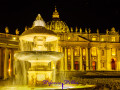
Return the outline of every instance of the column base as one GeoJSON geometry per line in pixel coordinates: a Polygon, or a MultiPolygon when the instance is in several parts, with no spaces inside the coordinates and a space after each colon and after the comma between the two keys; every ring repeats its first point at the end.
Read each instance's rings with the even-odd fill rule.
{"type": "Polygon", "coordinates": [[[82,72],[86,70],[77,70],[82,72]]]}
{"type": "Polygon", "coordinates": [[[73,69],[72,69],[69,71],[77,71],[73,69]]]}

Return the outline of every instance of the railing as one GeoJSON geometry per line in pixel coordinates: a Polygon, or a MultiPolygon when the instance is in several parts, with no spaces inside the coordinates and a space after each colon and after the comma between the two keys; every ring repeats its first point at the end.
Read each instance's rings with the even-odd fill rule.
{"type": "Polygon", "coordinates": [[[0,38],[3,39],[4,38],[5,39],[18,40],[19,35],[18,37],[18,35],[14,35],[10,34],[0,33],[0,38]]]}

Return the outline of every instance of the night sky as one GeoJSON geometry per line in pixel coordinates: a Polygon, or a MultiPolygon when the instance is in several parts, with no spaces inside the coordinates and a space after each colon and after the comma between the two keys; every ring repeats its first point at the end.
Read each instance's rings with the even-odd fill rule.
{"type": "Polygon", "coordinates": [[[7,25],[10,31],[10,33],[15,34],[15,29],[18,28],[20,32],[20,35],[24,30],[25,26],[31,27],[38,13],[40,13],[44,20],[47,22],[51,20],[52,20],[52,14],[54,10],[55,4],[60,15],[60,19],[66,22],[67,26],[75,28],[77,26],[78,28],[82,27],[84,30],[85,26],[87,28],[91,28],[92,33],[93,32],[96,32],[96,29],[99,28],[101,33],[105,33],[105,32],[107,28],[110,29],[111,27],[115,27],[117,29],[115,30],[120,30],[120,0],[25,0],[23,1],[19,0],[14,1],[10,0],[0,0],[0,33],[4,33],[5,32],[4,30],[7,25]]]}

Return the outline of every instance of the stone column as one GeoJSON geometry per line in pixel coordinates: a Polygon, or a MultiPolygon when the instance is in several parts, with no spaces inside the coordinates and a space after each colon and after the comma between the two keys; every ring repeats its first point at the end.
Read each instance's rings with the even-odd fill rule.
{"type": "Polygon", "coordinates": [[[107,61],[107,70],[111,70],[111,49],[107,47],[107,55],[106,53],[107,61]]]}
{"type": "Polygon", "coordinates": [[[4,66],[4,80],[8,78],[8,61],[9,63],[8,58],[8,52],[9,54],[8,48],[5,48],[5,53],[4,66]]]}
{"type": "Polygon", "coordinates": [[[75,70],[74,69],[74,51],[72,46],[71,48],[71,71],[75,70]]]}
{"type": "Polygon", "coordinates": [[[1,52],[1,48],[0,48],[0,78],[2,78],[2,61],[1,60],[2,60],[1,56],[2,58],[1,52]]]}
{"type": "Polygon", "coordinates": [[[11,74],[13,77],[13,67],[14,63],[13,65],[14,57],[14,49],[12,49],[11,52],[11,70],[12,70],[11,74]]]}
{"type": "MultiPolygon", "coordinates": [[[[62,57],[61,62],[61,71],[64,71],[64,62],[62,57]]],[[[63,51],[63,47],[61,47],[61,52],[64,53],[63,51]]]]}
{"type": "Polygon", "coordinates": [[[117,71],[120,71],[120,48],[117,48],[117,71]]]}
{"type": "Polygon", "coordinates": [[[82,48],[80,46],[80,63],[79,64],[80,68],[79,66],[81,72],[82,70],[83,63],[82,58],[82,48]]]}
{"type": "Polygon", "coordinates": [[[87,46],[86,51],[86,70],[89,70],[89,61],[90,57],[89,59],[90,50],[87,46]]]}
{"type": "Polygon", "coordinates": [[[64,56],[65,60],[65,71],[69,70],[67,68],[67,48],[65,46],[65,58],[64,56]]]}
{"type": "Polygon", "coordinates": [[[97,49],[98,60],[97,63],[97,69],[98,71],[101,70],[101,65],[100,61],[101,57],[101,52],[99,46],[97,49]]]}

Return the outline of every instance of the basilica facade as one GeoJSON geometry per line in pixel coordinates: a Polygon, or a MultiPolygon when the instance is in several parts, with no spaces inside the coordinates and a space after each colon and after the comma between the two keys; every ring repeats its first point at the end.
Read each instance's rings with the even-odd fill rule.
{"type": "MultiPolygon", "coordinates": [[[[57,35],[59,39],[58,44],[58,51],[64,53],[64,57],[60,60],[57,63],[56,67],[58,72],[61,71],[73,72],[73,71],[77,72],[86,71],[120,71],[120,39],[119,41],[120,36],[118,32],[116,31],[114,27],[110,30],[106,30],[106,33],[99,33],[99,29],[96,30],[96,33],[91,33],[91,29],[89,28],[90,29],[85,28],[85,30],[82,30],[82,28],[78,29],[77,26],[75,30],[72,29],[74,28],[69,28],[65,22],[60,20],[59,14],[56,8],[55,9],[52,16],[52,21],[50,21],[46,23],[46,28],[55,32],[57,35]]],[[[6,26],[5,31],[5,33],[0,33],[0,78],[6,79],[13,76],[15,74],[13,69],[14,67],[14,53],[19,50],[19,32],[18,30],[14,31],[16,32],[16,35],[9,34],[9,30],[6,26]]],[[[27,28],[24,29],[27,30],[27,28]]]]}
{"type": "Polygon", "coordinates": [[[57,66],[59,70],[66,71],[119,71],[120,69],[119,65],[120,63],[120,58],[119,53],[120,55],[120,50],[119,45],[120,47],[119,38],[119,34],[115,29],[114,27],[109,30],[107,28],[106,33],[102,34],[103,33],[99,33],[99,29],[96,30],[96,33],[91,33],[90,27],[89,29],[85,28],[84,33],[83,30],[80,28],[79,30],[76,26],[76,28],[74,31],[73,28],[71,28],[69,29],[65,22],[61,21],[59,17],[59,14],[55,8],[55,12],[53,12],[53,17],[52,15],[53,20],[47,23],[46,28],[52,30],[58,35],[59,39],[59,51],[64,53],[64,58],[59,61],[57,66]]]}

